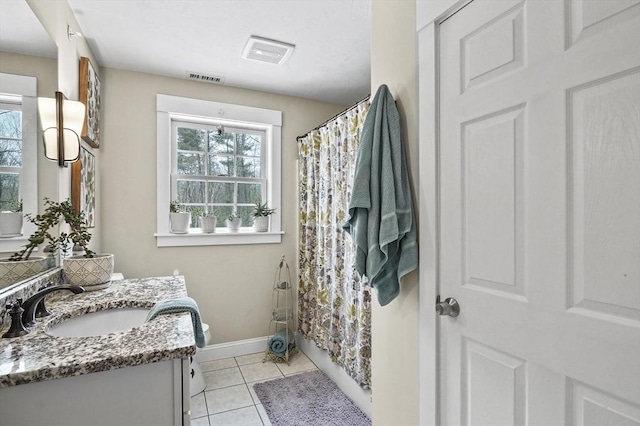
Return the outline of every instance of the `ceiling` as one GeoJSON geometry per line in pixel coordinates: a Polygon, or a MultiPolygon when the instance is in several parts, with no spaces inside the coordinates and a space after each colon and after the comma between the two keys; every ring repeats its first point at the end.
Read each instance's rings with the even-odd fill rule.
{"type": "Polygon", "coordinates": [[[226,85],[349,105],[354,104],[370,92],[370,14],[371,0],[121,0],[68,0],[84,35],[101,66],[183,78],[190,72],[223,78],[226,85]],[[275,65],[242,58],[243,49],[251,35],[276,40],[295,45],[295,51],[284,65],[275,65]]]}
{"type": "Polygon", "coordinates": [[[0,0],[0,50],[36,56],[52,58],[57,57],[57,47],[49,35],[43,27],[30,8],[24,0],[0,0]]]}

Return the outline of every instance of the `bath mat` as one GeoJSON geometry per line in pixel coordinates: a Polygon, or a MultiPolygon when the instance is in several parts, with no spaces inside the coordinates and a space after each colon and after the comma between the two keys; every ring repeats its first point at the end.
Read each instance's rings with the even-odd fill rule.
{"type": "Polygon", "coordinates": [[[316,370],[256,384],[254,388],[273,426],[371,426],[371,421],[322,371],[316,370]]]}

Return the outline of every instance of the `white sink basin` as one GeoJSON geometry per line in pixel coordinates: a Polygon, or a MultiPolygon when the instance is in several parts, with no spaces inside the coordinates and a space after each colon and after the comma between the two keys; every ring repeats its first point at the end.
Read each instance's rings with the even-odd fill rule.
{"type": "Polygon", "coordinates": [[[46,331],[47,334],[58,337],[81,337],[98,336],[120,331],[125,331],[140,325],[144,323],[150,308],[124,307],[126,308],[117,308],[98,311],[67,319],[60,323],[55,325],[46,331]]]}

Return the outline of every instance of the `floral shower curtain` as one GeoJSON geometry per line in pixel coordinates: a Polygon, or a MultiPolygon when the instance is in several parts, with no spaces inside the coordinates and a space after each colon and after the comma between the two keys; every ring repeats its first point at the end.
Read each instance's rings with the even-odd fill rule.
{"type": "Polygon", "coordinates": [[[370,368],[371,346],[371,288],[362,281],[355,268],[356,247],[351,238],[341,227],[348,217],[348,209],[360,135],[369,104],[367,99],[299,140],[299,156],[300,236],[298,299],[299,331],[303,337],[314,340],[317,346],[328,351],[333,361],[344,368],[350,376],[364,388],[370,388],[371,372],[370,368]]]}

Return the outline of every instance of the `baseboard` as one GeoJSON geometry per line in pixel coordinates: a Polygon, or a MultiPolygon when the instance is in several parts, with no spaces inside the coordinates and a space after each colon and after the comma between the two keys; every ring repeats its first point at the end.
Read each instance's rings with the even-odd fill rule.
{"type": "Polygon", "coordinates": [[[371,419],[372,415],[371,391],[361,388],[348,374],[344,369],[333,362],[326,351],[321,349],[316,346],[315,342],[298,336],[296,342],[298,347],[313,363],[331,379],[335,382],[342,391],[371,419]]]}
{"type": "Polygon", "coordinates": [[[268,336],[255,338],[206,346],[199,351],[198,358],[200,362],[204,362],[239,356],[252,354],[264,351],[268,341],[268,336]]]}

